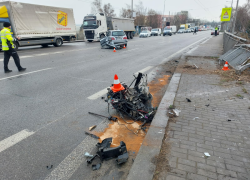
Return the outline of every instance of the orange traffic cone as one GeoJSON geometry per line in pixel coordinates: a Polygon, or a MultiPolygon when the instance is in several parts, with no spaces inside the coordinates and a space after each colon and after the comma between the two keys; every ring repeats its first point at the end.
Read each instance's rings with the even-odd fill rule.
{"type": "Polygon", "coordinates": [[[113,52],[116,52],[116,49],[114,48],[113,52]]]}
{"type": "Polygon", "coordinates": [[[224,67],[221,69],[225,71],[230,70],[228,67],[228,62],[226,60],[224,67]]]}
{"type": "Polygon", "coordinates": [[[125,49],[126,48],[125,44],[123,48],[125,49]]]}
{"type": "Polygon", "coordinates": [[[119,79],[118,78],[117,74],[115,74],[114,77],[114,83],[112,87],[111,86],[111,90],[115,93],[125,89],[120,83],[119,79]]]}

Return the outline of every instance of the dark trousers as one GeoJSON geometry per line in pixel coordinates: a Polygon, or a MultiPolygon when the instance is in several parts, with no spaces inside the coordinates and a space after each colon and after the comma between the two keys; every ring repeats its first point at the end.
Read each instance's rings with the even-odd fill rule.
{"type": "Polygon", "coordinates": [[[18,55],[16,51],[12,48],[11,47],[8,51],[4,51],[4,70],[8,70],[8,65],[10,57],[12,56],[16,65],[18,69],[18,70],[22,69],[21,65],[20,64],[20,60],[18,55]]]}
{"type": "Polygon", "coordinates": [[[215,30],[215,36],[217,36],[217,30],[215,30]]]}

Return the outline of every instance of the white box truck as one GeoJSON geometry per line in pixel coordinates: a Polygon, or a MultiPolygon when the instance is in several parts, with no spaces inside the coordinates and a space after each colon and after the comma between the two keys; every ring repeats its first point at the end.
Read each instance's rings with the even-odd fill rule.
{"type": "Polygon", "coordinates": [[[107,17],[102,13],[99,13],[95,14],[90,14],[84,17],[83,24],[84,31],[86,40],[90,42],[95,41],[101,41],[99,40],[105,37],[108,30],[122,30],[125,32],[128,39],[133,39],[135,28],[134,23],[134,19],[125,18],[107,17]]]}
{"type": "Polygon", "coordinates": [[[13,34],[13,38],[18,36],[22,39],[15,43],[15,48],[18,49],[18,47],[22,46],[41,45],[45,47],[52,44],[57,47],[61,46],[63,44],[63,40],[70,41],[74,41],[76,37],[76,27],[73,13],[73,9],[65,8],[54,7],[39,5],[16,2],[10,1],[5,2],[0,2],[0,29],[4,28],[2,23],[7,22],[11,23],[11,31],[13,34]]]}

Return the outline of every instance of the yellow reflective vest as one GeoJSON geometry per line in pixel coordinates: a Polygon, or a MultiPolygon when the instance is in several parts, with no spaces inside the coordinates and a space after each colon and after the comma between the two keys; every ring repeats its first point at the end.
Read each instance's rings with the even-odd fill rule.
{"type": "Polygon", "coordinates": [[[3,28],[0,33],[1,34],[2,48],[3,51],[7,51],[9,50],[9,46],[8,46],[7,42],[8,40],[11,44],[13,49],[14,47],[13,40],[14,42],[14,40],[11,34],[10,29],[6,28],[3,28]]]}
{"type": "Polygon", "coordinates": [[[218,30],[217,26],[215,29],[216,30],[218,30]]]}

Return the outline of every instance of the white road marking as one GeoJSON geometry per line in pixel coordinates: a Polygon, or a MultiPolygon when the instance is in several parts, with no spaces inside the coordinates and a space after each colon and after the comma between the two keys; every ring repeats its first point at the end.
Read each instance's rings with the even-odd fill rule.
{"type": "Polygon", "coordinates": [[[207,41],[211,39],[211,37],[209,38],[200,44],[205,44],[207,41]]]}
{"type": "Polygon", "coordinates": [[[153,68],[153,66],[149,66],[135,73],[136,74],[140,73],[138,72],[144,73],[152,68],[153,68]]]}
{"type": "Polygon", "coordinates": [[[34,132],[33,131],[29,131],[26,129],[25,129],[1,141],[0,142],[0,152],[1,152],[7,149],[12,146],[13,146],[19,142],[34,134],[34,132]]]}
{"type": "Polygon", "coordinates": [[[198,48],[198,46],[194,48],[187,52],[187,54],[190,54],[198,48]]]}
{"type": "Polygon", "coordinates": [[[99,98],[104,95],[108,92],[107,89],[108,87],[104,89],[88,97],[88,99],[93,100],[97,99],[98,98],[99,98]]]}
{"type": "Polygon", "coordinates": [[[203,40],[207,38],[206,36],[205,38],[203,38],[200,40],[199,40],[192,44],[182,49],[171,55],[167,58],[162,61],[161,63],[162,63],[166,62],[170,60],[177,55],[187,49],[198,43],[203,40]]]}
{"type": "Polygon", "coordinates": [[[47,69],[43,69],[35,71],[30,72],[17,75],[11,76],[5,78],[1,78],[0,81],[12,78],[22,76],[29,74],[30,74],[34,73],[48,70],[53,69],[51,68],[45,68],[47,69]]]}
{"type": "Polygon", "coordinates": [[[123,50],[124,53],[137,50],[138,49],[140,48],[134,48],[136,49],[132,49],[124,51],[123,50]]]}

